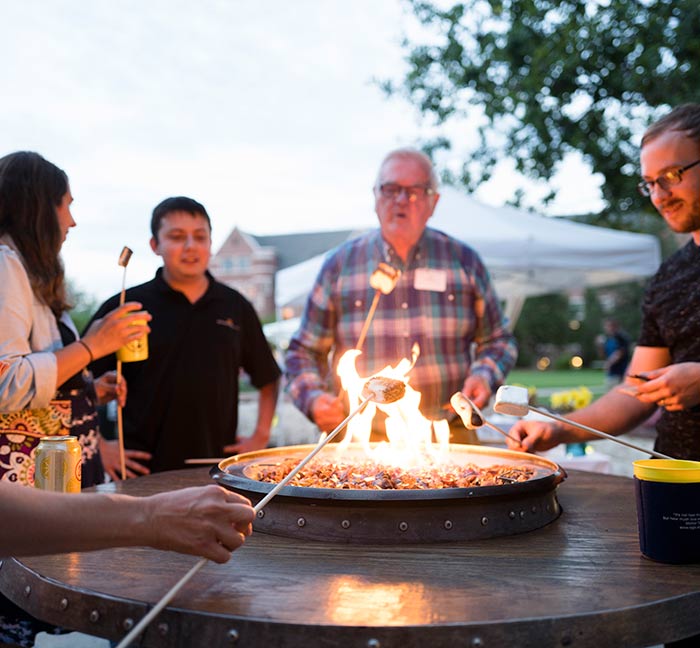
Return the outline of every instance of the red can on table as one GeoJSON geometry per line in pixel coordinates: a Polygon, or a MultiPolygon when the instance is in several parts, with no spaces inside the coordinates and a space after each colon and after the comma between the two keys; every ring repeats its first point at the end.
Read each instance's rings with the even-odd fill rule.
{"type": "Polygon", "coordinates": [[[42,438],[35,451],[35,487],[45,490],[56,492],[79,493],[81,488],[82,450],[76,437],[70,436],[48,436],[42,438]]]}

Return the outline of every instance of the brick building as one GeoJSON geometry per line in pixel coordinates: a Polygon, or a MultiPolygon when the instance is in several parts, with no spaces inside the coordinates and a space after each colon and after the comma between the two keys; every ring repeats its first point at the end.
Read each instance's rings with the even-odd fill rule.
{"type": "Polygon", "coordinates": [[[276,272],[306,260],[331,249],[354,235],[357,231],[351,230],[300,233],[281,235],[257,236],[243,232],[235,227],[217,252],[212,257],[210,264],[210,271],[218,280],[242,293],[253,305],[262,321],[274,320],[276,315],[275,292],[275,276],[276,272]]]}

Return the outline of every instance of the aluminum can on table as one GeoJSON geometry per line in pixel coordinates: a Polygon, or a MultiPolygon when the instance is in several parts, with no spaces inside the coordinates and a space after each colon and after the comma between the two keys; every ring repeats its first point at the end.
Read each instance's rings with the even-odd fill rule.
{"type": "Polygon", "coordinates": [[[36,449],[35,458],[35,486],[43,490],[58,492],[79,493],[81,489],[82,451],[76,437],[70,436],[49,436],[42,438],[36,449]]]}

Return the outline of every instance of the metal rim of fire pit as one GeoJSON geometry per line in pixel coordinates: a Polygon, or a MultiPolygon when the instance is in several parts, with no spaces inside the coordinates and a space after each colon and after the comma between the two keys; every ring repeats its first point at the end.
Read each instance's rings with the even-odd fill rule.
{"type": "MultiPolygon", "coordinates": [[[[416,490],[369,490],[333,489],[286,486],[259,513],[254,526],[256,531],[283,536],[330,542],[369,544],[429,543],[479,539],[521,533],[542,527],[557,518],[561,512],[556,496],[556,487],[567,476],[556,463],[534,455],[483,446],[453,445],[450,449],[463,459],[473,456],[494,458],[491,463],[514,463],[530,465],[536,469],[537,475],[528,481],[494,486],[416,490]]],[[[304,445],[267,449],[227,458],[211,469],[210,474],[217,483],[258,503],[275,485],[258,481],[246,475],[246,471],[258,464],[282,461],[290,457],[301,459],[315,447],[304,445]]]]}

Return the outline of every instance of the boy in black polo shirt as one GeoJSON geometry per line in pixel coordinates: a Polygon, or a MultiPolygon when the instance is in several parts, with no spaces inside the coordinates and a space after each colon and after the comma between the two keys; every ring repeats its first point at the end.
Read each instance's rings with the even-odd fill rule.
{"type": "MultiPolygon", "coordinates": [[[[211,254],[211,223],[205,207],[190,198],[176,197],[164,200],[153,210],[151,247],[164,261],[153,280],[125,291],[127,300],[140,302],[152,316],[148,359],[141,362],[124,363],[121,368],[128,387],[128,399],[122,414],[127,476],[181,468],[187,458],[219,457],[266,447],[277,400],[280,372],[264,336],[260,322],[251,304],[238,292],[216,281],[207,270],[211,254]],[[237,442],[239,369],[244,370],[260,393],[257,425],[252,437],[237,442]]],[[[117,442],[103,441],[101,445],[106,471],[114,478],[120,478],[117,442]]],[[[112,355],[93,363],[92,369],[99,372],[114,368],[116,361],[112,355]]],[[[92,319],[101,317],[120,301],[118,294],[103,304],[92,319]]]]}

